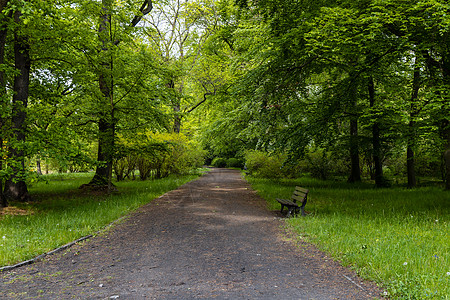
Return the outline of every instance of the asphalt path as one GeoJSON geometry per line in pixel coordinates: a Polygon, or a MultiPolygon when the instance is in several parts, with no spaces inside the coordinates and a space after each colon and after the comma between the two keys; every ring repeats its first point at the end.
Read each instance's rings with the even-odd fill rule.
{"type": "Polygon", "coordinates": [[[238,171],[223,169],[212,169],[209,173],[162,196],[135,212],[103,233],[59,253],[54,254],[34,264],[0,273],[0,299],[7,299],[325,299],[378,299],[382,291],[373,283],[358,278],[354,272],[344,267],[310,244],[295,239],[283,226],[284,222],[278,213],[266,210],[264,202],[241,177],[238,171]]]}

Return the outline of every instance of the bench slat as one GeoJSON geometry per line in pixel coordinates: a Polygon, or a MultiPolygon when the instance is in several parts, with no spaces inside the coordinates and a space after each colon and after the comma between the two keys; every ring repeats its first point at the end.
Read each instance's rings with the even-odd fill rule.
{"type": "Polygon", "coordinates": [[[305,196],[309,194],[301,192],[300,192],[294,192],[294,194],[292,195],[299,196],[305,197],[305,196]]]}
{"type": "Polygon", "coordinates": [[[302,195],[296,196],[298,195],[293,195],[292,198],[294,200],[302,203],[305,199],[306,198],[305,196],[307,195],[302,195]]]}
{"type": "Polygon", "coordinates": [[[276,200],[281,204],[283,204],[287,206],[291,206],[298,207],[298,204],[286,199],[281,199],[277,198],[276,200]]]}
{"type": "Polygon", "coordinates": [[[307,194],[309,191],[310,190],[297,186],[296,186],[295,190],[298,191],[302,192],[307,194]]]}

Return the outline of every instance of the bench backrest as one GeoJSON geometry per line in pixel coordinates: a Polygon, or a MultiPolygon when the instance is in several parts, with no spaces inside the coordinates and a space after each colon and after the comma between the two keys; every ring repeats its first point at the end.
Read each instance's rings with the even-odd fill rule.
{"type": "Polygon", "coordinates": [[[307,195],[309,191],[310,190],[297,186],[296,187],[292,196],[293,197],[291,197],[294,203],[298,202],[302,203],[307,199],[307,195]]]}

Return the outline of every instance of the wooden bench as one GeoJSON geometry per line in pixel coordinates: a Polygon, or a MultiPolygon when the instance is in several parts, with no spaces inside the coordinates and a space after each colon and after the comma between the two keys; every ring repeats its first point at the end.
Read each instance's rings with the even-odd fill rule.
{"type": "Polygon", "coordinates": [[[309,190],[298,186],[296,186],[296,187],[292,196],[291,195],[291,200],[283,199],[276,198],[276,199],[281,205],[281,211],[282,213],[285,206],[288,210],[288,211],[286,215],[288,218],[293,212],[294,214],[298,213],[299,209],[301,210],[301,214],[302,216],[306,216],[306,214],[304,210],[304,208],[307,202],[307,197],[309,190]],[[299,206],[300,202],[302,204],[299,206]]]}

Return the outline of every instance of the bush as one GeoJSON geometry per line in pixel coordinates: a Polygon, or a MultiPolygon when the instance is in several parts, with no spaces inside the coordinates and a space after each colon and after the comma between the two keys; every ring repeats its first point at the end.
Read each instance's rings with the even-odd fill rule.
{"type": "Polygon", "coordinates": [[[246,166],[248,171],[252,176],[262,178],[291,178],[295,177],[299,174],[298,170],[298,166],[286,164],[287,159],[287,155],[283,154],[271,154],[261,151],[248,151],[245,156],[246,162],[246,166]]]}
{"type": "Polygon", "coordinates": [[[311,148],[306,151],[304,159],[300,163],[302,171],[310,173],[311,177],[324,180],[328,179],[331,175],[335,175],[342,176],[348,174],[348,167],[342,157],[339,157],[338,153],[327,151],[323,149],[319,148],[311,148]]]}
{"type": "Polygon", "coordinates": [[[243,161],[237,158],[228,158],[226,161],[226,166],[232,168],[243,168],[243,161]]]}
{"type": "Polygon", "coordinates": [[[211,164],[212,164],[213,167],[222,168],[226,167],[227,165],[227,160],[223,158],[217,157],[213,159],[211,164]]]}
{"type": "Polygon", "coordinates": [[[192,170],[201,167],[204,162],[205,152],[196,144],[189,141],[183,134],[151,133],[145,133],[136,138],[129,140],[122,138],[120,140],[121,146],[117,149],[126,149],[126,151],[118,151],[114,166],[114,169],[118,180],[124,179],[137,168],[140,174],[140,179],[144,180],[148,178],[163,178],[173,174],[182,175],[187,174],[192,170]]]}
{"type": "Polygon", "coordinates": [[[310,152],[306,155],[306,159],[307,163],[306,168],[311,174],[312,177],[320,179],[325,180],[329,177],[332,166],[332,162],[328,154],[324,151],[313,151],[315,152],[310,152]]]}

